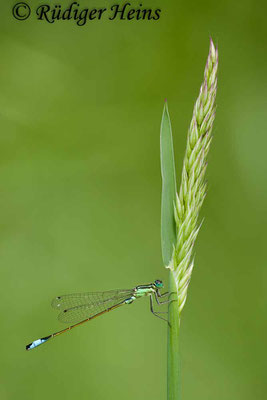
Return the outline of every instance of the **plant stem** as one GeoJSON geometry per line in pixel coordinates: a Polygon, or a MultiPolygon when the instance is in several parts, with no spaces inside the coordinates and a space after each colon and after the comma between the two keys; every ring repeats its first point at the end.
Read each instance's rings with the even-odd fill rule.
{"type": "Polygon", "coordinates": [[[180,370],[181,372],[180,363],[179,336],[179,332],[180,326],[179,316],[177,304],[177,289],[174,277],[172,272],[170,269],[169,276],[169,285],[170,301],[168,309],[169,313],[168,336],[167,364],[167,400],[178,400],[181,398],[180,393],[180,370]]]}
{"type": "Polygon", "coordinates": [[[176,242],[174,246],[171,234],[171,218],[172,214],[170,208],[174,190],[173,177],[175,177],[172,166],[172,162],[167,163],[168,159],[172,161],[172,138],[167,129],[170,125],[169,116],[165,120],[165,124],[162,135],[168,145],[163,148],[162,155],[163,184],[170,187],[164,190],[164,209],[163,222],[165,223],[162,242],[163,254],[169,256],[165,259],[169,261],[170,249],[173,249],[172,258],[167,265],[164,258],[165,264],[170,271],[169,280],[169,291],[170,295],[169,312],[168,342],[167,391],[169,400],[181,400],[180,385],[180,364],[179,333],[181,313],[185,303],[194,263],[193,256],[194,244],[200,228],[198,217],[206,192],[205,172],[207,165],[207,156],[211,142],[211,136],[212,128],[215,117],[215,104],[217,85],[218,51],[210,39],[210,49],[204,73],[204,80],[201,86],[199,95],[195,104],[193,115],[188,134],[186,151],[183,166],[180,189],[176,196],[174,211],[174,217],[176,224],[176,242]],[[163,239],[170,240],[168,248],[163,239]],[[170,217],[166,223],[165,215],[170,217]],[[166,180],[166,173],[170,175],[166,180]]]}

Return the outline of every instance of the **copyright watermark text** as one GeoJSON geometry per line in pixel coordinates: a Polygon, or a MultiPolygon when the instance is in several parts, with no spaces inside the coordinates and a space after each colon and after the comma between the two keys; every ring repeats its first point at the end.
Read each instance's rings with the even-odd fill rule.
{"type": "Polygon", "coordinates": [[[112,5],[108,8],[103,7],[93,8],[81,7],[79,3],[74,1],[70,5],[66,6],[60,5],[43,4],[31,9],[28,3],[22,2],[17,3],[13,6],[12,13],[14,18],[20,21],[24,21],[31,17],[41,21],[44,21],[50,24],[60,21],[66,21],[73,20],[79,26],[83,26],[89,21],[105,19],[112,21],[113,20],[127,20],[125,21],[137,20],[156,21],[160,19],[161,13],[161,9],[157,8],[147,8],[140,4],[137,8],[132,6],[129,2],[122,4],[116,4],[112,5]]]}

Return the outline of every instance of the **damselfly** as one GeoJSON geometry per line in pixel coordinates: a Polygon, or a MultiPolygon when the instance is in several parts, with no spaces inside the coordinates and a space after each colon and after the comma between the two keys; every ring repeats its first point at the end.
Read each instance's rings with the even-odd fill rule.
{"type": "Polygon", "coordinates": [[[160,293],[160,289],[163,288],[163,282],[160,280],[155,280],[154,282],[146,285],[139,285],[132,289],[120,290],[114,290],[102,292],[94,292],[63,295],[55,298],[52,302],[52,307],[60,311],[58,318],[60,322],[72,324],[66,328],[42,338],[36,340],[26,346],[26,350],[33,349],[46,342],[50,339],[66,332],[105,313],[113,310],[125,304],[131,304],[135,300],[142,297],[149,296],[150,300],[150,311],[156,316],[164,320],[166,320],[159,315],[163,312],[155,312],[153,306],[153,298],[155,299],[158,305],[164,304],[169,302],[169,300],[161,301],[159,299],[165,297],[169,294],[168,292],[160,293]]]}

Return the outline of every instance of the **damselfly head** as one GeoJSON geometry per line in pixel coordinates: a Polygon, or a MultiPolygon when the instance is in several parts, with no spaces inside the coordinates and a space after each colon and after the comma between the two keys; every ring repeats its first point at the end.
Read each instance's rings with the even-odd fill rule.
{"type": "Polygon", "coordinates": [[[154,284],[156,288],[163,288],[163,282],[160,280],[155,280],[154,284]]]}

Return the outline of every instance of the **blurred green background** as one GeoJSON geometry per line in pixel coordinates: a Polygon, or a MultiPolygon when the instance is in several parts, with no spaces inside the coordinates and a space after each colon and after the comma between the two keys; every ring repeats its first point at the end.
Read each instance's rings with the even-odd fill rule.
{"type": "MultiPolygon", "coordinates": [[[[72,20],[50,24],[30,18],[25,22],[16,21],[10,13],[14,3],[1,0],[0,47],[1,54],[0,83],[0,199],[1,331],[0,400],[49,399],[166,399],[166,324],[151,315],[146,299],[118,310],[30,352],[25,351],[26,343],[62,328],[49,302],[54,296],[71,292],[127,288],[159,278],[167,281],[167,273],[162,266],[160,240],[160,208],[161,186],[159,154],[159,131],[164,98],[168,99],[173,128],[177,173],[179,179],[193,105],[201,84],[211,35],[219,49],[218,105],[208,171],[208,194],[201,214],[205,219],[197,241],[195,268],[182,318],[181,342],[182,354],[182,399],[250,400],[266,399],[266,309],[267,303],[266,232],[267,168],[266,157],[267,135],[266,100],[267,78],[267,4],[262,1],[211,1],[193,2],[146,0],[142,5],[163,8],[160,21],[94,21],[78,28],[72,20]]],[[[80,2],[83,7],[111,5],[107,0],[91,2],[80,2]]],[[[29,0],[32,7],[42,3],[29,0]]]]}

